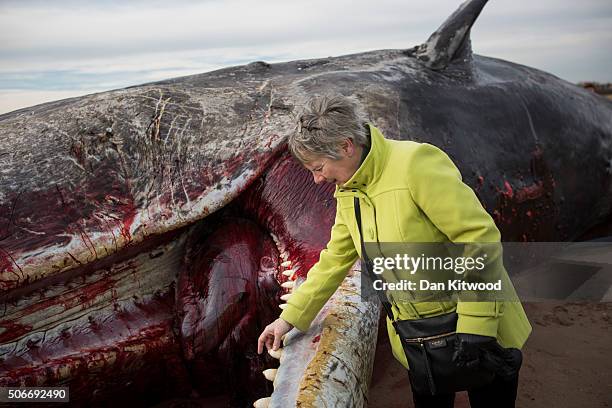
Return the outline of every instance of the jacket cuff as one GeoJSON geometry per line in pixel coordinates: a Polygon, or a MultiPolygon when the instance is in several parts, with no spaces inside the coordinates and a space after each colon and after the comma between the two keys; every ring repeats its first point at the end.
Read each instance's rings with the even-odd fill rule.
{"type": "Polygon", "coordinates": [[[291,304],[287,303],[287,306],[280,315],[280,318],[284,320],[292,325],[300,331],[307,332],[313,319],[309,319],[302,311],[291,304]]]}
{"type": "Polygon", "coordinates": [[[458,333],[475,334],[483,336],[487,336],[496,338],[499,324],[499,318],[490,316],[475,316],[459,314],[458,319],[456,332],[458,333]]]}
{"type": "Polygon", "coordinates": [[[458,320],[456,333],[476,334],[485,336],[496,337],[499,323],[499,317],[503,315],[504,303],[499,301],[481,302],[463,302],[459,301],[457,305],[458,320]]]}

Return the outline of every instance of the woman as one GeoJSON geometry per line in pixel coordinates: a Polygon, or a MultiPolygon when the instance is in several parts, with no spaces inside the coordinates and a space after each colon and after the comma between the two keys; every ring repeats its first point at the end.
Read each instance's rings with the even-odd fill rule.
{"type": "MultiPolygon", "coordinates": [[[[293,327],[306,332],[312,321],[337,288],[359,256],[361,242],[355,215],[354,197],[359,199],[364,240],[372,242],[500,242],[500,234],[493,221],[470,188],[462,182],[460,173],[445,153],[430,144],[385,139],[377,128],[367,123],[357,104],[348,98],[340,96],[313,97],[298,119],[297,131],[289,137],[289,147],[292,153],[313,175],[315,183],[330,182],[336,184],[335,197],[337,201],[336,218],[327,247],[321,252],[319,261],[310,269],[306,281],[295,290],[279,318],[264,329],[258,340],[258,351],[262,353],[264,345],[275,350],[280,346],[281,337],[293,327]]],[[[456,358],[464,362],[475,356],[488,344],[495,343],[507,348],[520,349],[529,335],[531,328],[520,302],[443,302],[392,303],[393,320],[407,320],[440,315],[455,311],[458,316],[456,330],[463,346],[456,358]]],[[[510,376],[497,376],[486,386],[468,390],[472,408],[485,407],[513,407],[517,392],[519,362],[510,376]]],[[[453,407],[454,393],[430,395],[412,390],[416,407],[453,407]]],[[[400,339],[388,318],[387,329],[395,358],[408,369],[408,363],[400,339]]]]}

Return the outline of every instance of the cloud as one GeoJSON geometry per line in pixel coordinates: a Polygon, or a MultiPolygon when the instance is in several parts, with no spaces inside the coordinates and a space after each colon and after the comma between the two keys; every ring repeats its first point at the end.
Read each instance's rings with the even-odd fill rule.
{"type": "Polygon", "coordinates": [[[47,102],[85,95],[102,91],[105,89],[90,89],[77,91],[72,90],[54,91],[22,90],[3,90],[0,94],[0,114],[13,111],[20,108],[32,106],[47,102]]]}
{"type": "MultiPolygon", "coordinates": [[[[97,88],[103,83],[111,89],[172,77],[204,72],[223,67],[258,60],[273,62],[338,55],[383,48],[407,48],[422,43],[457,7],[459,0],[436,0],[435,7],[425,0],[401,1],[381,0],[377,1],[319,0],[304,2],[273,0],[255,3],[247,0],[211,1],[122,1],[101,0],[90,2],[59,0],[53,2],[4,0],[0,5],[0,97],[6,99],[5,90],[10,89],[14,98],[19,89],[24,91],[23,101],[32,99],[34,91],[56,92],[73,90],[77,92],[97,88]]],[[[472,30],[473,47],[476,52],[544,69],[571,81],[588,80],[611,81],[612,63],[610,56],[612,3],[607,0],[572,1],[568,0],[498,0],[487,5],[472,30]]]]}
{"type": "Polygon", "coordinates": [[[54,55],[63,55],[74,50],[91,57],[102,51],[111,51],[116,54],[174,50],[190,50],[203,48],[285,43],[305,38],[319,38],[332,39],[349,36],[362,32],[367,26],[381,31],[399,25],[410,25],[422,20],[424,14],[416,15],[406,10],[406,15],[401,16],[402,9],[382,8],[374,14],[370,3],[362,2],[337,1],[291,2],[274,0],[255,4],[250,1],[235,1],[192,3],[168,3],[154,7],[126,4],[88,10],[85,5],[68,8],[58,7],[56,2],[34,8],[18,7],[3,10],[0,22],[3,41],[0,51],[5,55],[21,55],[34,51],[46,54],[50,47],[54,55]],[[353,7],[367,7],[363,13],[353,13],[353,7]]]}

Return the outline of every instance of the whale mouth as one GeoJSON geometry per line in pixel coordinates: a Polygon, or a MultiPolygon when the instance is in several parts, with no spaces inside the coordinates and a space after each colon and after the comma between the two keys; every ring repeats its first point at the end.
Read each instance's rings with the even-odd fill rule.
{"type": "Polygon", "coordinates": [[[192,396],[201,398],[228,394],[233,406],[245,406],[272,393],[272,384],[261,374],[264,370],[278,367],[278,361],[266,353],[257,355],[257,336],[265,326],[277,317],[294,281],[305,274],[318,258],[318,254],[327,242],[335,213],[331,185],[318,186],[311,182],[310,175],[285,152],[269,170],[226,206],[197,222],[147,238],[99,260],[19,286],[2,294],[4,307],[0,326],[0,385],[5,386],[69,386],[72,403],[98,404],[118,398],[141,406],[155,404],[165,399],[192,396]]]}

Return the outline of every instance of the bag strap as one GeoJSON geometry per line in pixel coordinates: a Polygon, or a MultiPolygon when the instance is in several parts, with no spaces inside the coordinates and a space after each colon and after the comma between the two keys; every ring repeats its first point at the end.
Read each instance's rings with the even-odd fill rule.
{"type": "MultiPolygon", "coordinates": [[[[354,201],[355,215],[359,234],[360,238],[361,250],[362,257],[364,261],[364,268],[366,273],[371,279],[376,280],[376,278],[373,274],[369,267],[370,261],[369,257],[367,255],[365,246],[363,238],[361,218],[360,202],[358,197],[354,197],[354,201]]],[[[380,291],[375,290],[390,320],[395,327],[395,322],[393,314],[391,309],[391,305],[386,295],[380,291]]],[[[382,276],[379,278],[382,279],[382,276]]]]}

